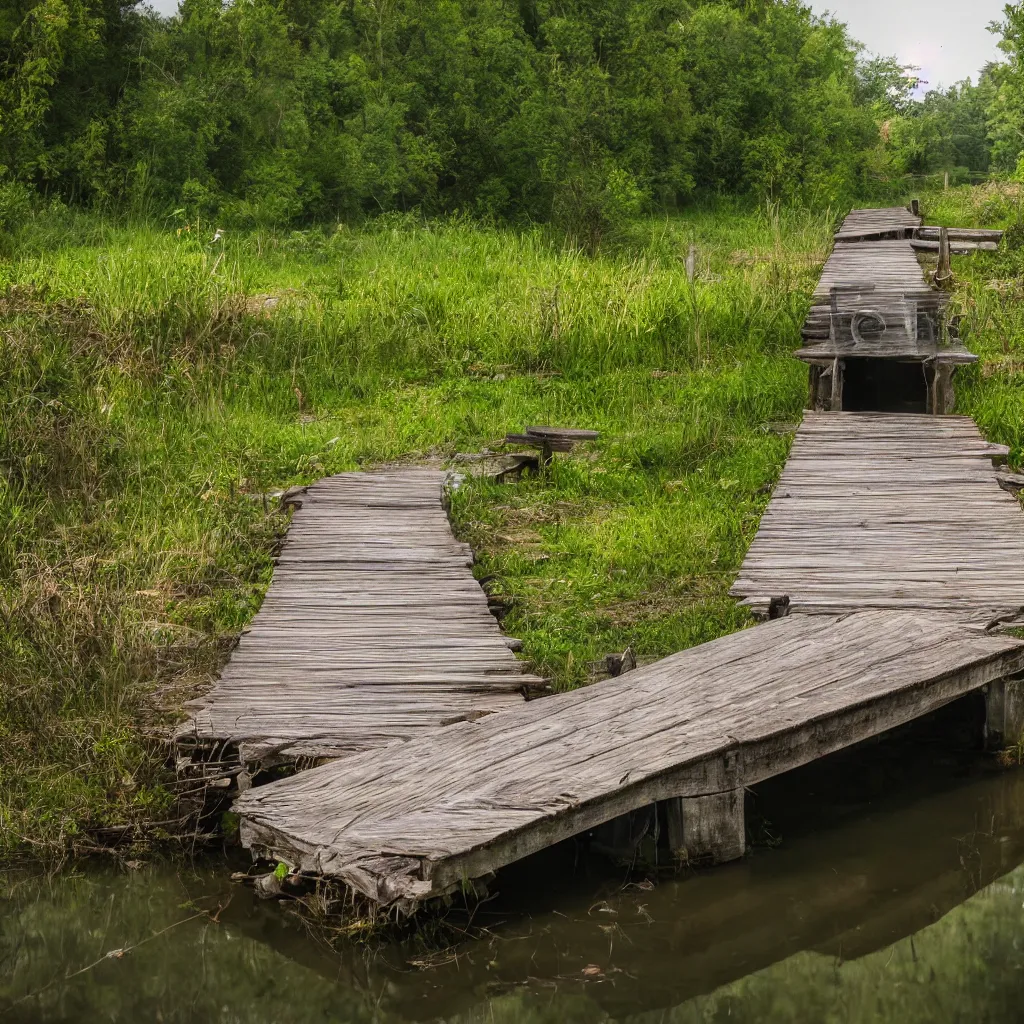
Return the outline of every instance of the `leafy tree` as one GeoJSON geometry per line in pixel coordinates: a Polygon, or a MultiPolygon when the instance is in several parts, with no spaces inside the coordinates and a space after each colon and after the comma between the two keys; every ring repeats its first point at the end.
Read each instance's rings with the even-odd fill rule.
{"type": "Polygon", "coordinates": [[[857,94],[860,101],[869,106],[882,118],[908,114],[914,107],[914,92],[922,82],[916,73],[921,69],[913,65],[902,65],[893,57],[872,56],[859,62],[857,68],[857,94]]]}
{"type": "Polygon", "coordinates": [[[990,136],[992,143],[992,162],[999,170],[1010,171],[1018,169],[1021,154],[1024,149],[1024,4],[1006,4],[1004,11],[1004,20],[990,24],[990,31],[1000,35],[999,47],[1006,56],[1006,60],[987,69],[992,87],[987,109],[990,136]]]}
{"type": "Polygon", "coordinates": [[[987,172],[991,161],[987,110],[992,90],[990,80],[983,75],[981,83],[975,87],[968,79],[945,90],[930,90],[923,100],[908,107],[903,114],[890,122],[888,134],[892,146],[894,166],[898,172],[922,174],[943,170],[965,169],[974,172],[987,172]]]}
{"type": "Polygon", "coordinates": [[[816,18],[801,4],[760,2],[699,5],[685,21],[687,65],[696,116],[697,181],[719,192],[753,191],[776,198],[831,202],[855,191],[863,172],[861,153],[877,139],[877,128],[867,107],[857,99],[856,51],[841,24],[816,18]]]}
{"type": "Polygon", "coordinates": [[[159,210],[184,209],[250,224],[361,216],[388,209],[469,210],[486,216],[558,221],[584,244],[593,245],[610,229],[644,210],[681,203],[698,192],[746,193],[788,201],[835,203],[861,189],[878,137],[879,104],[896,104],[901,80],[885,62],[858,65],[857,49],[839,23],[818,18],[796,0],[340,0],[186,0],[170,20],[138,13],[130,0],[10,0],[0,17],[0,54],[6,74],[0,87],[0,164],[21,181],[84,201],[117,200],[159,210]]]}
{"type": "Polygon", "coordinates": [[[7,0],[0,11],[0,172],[49,188],[56,188],[70,196],[106,195],[112,188],[110,136],[124,85],[135,69],[135,57],[147,18],[135,11],[137,0],[7,0]]]}

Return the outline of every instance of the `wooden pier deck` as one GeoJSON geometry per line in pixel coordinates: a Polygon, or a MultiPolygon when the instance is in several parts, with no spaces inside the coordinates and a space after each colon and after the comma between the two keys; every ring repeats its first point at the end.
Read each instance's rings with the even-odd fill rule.
{"type": "Polygon", "coordinates": [[[827,303],[832,287],[854,283],[872,284],[877,291],[933,294],[933,290],[926,279],[916,253],[908,241],[867,241],[856,244],[837,244],[828,258],[812,297],[815,303],[827,303]]]}
{"type": "Polygon", "coordinates": [[[925,714],[965,693],[994,683],[1024,666],[1024,641],[906,612],[873,611],[844,617],[793,616],[754,627],[678,654],[624,676],[551,697],[400,745],[350,757],[244,793],[237,802],[244,844],[301,872],[338,879],[375,900],[408,906],[445,893],[556,842],[657,802],[665,800],[669,839],[678,857],[729,859],[744,852],[743,791],[748,786],[925,714]]]}
{"type": "MultiPolygon", "coordinates": [[[[959,341],[955,325],[944,316],[949,297],[925,271],[917,250],[943,247],[935,238],[948,238],[949,230],[924,228],[918,215],[901,208],[853,211],[844,222],[812,297],[812,305],[801,331],[806,344],[793,354],[809,364],[809,404],[812,409],[833,411],[873,409],[940,414],[950,413],[955,403],[953,379],[957,367],[977,360],[959,341]]],[[[1000,232],[969,229],[955,232],[962,237],[961,251],[996,246],[1000,232]]],[[[948,251],[943,250],[935,274],[945,283],[950,277],[948,251]]]]}
{"type": "Polygon", "coordinates": [[[807,412],[796,434],[788,460],[731,593],[759,613],[767,613],[772,598],[788,597],[791,612],[830,614],[868,608],[916,609],[955,614],[973,622],[1015,617],[1024,610],[1024,515],[1017,500],[999,486],[993,460],[1005,460],[1007,448],[984,441],[972,420],[958,416],[807,412]]]}
{"type": "Polygon", "coordinates": [[[946,300],[927,280],[917,254],[909,241],[868,241],[855,244],[837,244],[828,258],[812,297],[812,305],[802,330],[803,337],[810,341],[821,341],[830,337],[832,308],[831,297],[833,287],[848,288],[855,285],[869,286],[874,291],[864,299],[867,306],[891,307],[907,298],[936,309],[946,300]]]}
{"type": "Polygon", "coordinates": [[[322,480],[305,490],[283,546],[266,599],[210,694],[193,705],[191,719],[180,729],[179,744],[235,744],[243,764],[270,764],[302,756],[333,757],[419,736],[452,722],[468,720],[522,704],[525,690],[544,682],[525,673],[512,651],[518,644],[501,633],[483,591],[471,572],[472,552],[453,537],[443,503],[443,472],[414,468],[377,473],[347,473],[322,480]]]}

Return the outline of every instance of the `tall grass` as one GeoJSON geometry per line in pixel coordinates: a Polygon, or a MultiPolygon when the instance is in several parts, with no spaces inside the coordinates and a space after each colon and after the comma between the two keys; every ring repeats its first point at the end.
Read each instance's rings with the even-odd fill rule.
{"type": "Polygon", "coordinates": [[[966,227],[1000,227],[1008,229],[997,253],[980,252],[953,258],[954,286],[950,309],[960,318],[960,332],[967,346],[980,357],[978,364],[957,374],[957,412],[973,416],[988,437],[1011,447],[1011,461],[1018,465],[1024,461],[1024,288],[1024,185],[1014,182],[991,182],[978,186],[965,186],[927,193],[922,201],[929,222],[966,227]]]}
{"type": "Polygon", "coordinates": [[[514,233],[464,222],[385,217],[364,229],[214,238],[214,225],[119,225],[79,215],[30,222],[8,246],[11,257],[0,265],[0,612],[0,856],[31,848],[46,854],[132,836],[145,840],[177,826],[163,746],[154,738],[178,714],[183,698],[202,691],[260,600],[270,576],[273,543],[286,524],[269,492],[352,467],[475,451],[532,422],[598,428],[603,436],[591,449],[557,461],[550,474],[511,485],[464,484],[453,500],[456,527],[479,551],[479,572],[513,603],[504,626],[525,640],[525,654],[561,688],[587,682],[602,655],[629,646],[651,659],[742,626],[746,620],[726,594],[788,447],[771,422],[798,418],[806,374],[790,357],[832,228],[831,217],[769,210],[700,213],[637,225],[632,245],[589,257],[539,230],[514,233]],[[698,276],[689,284],[683,264],[691,242],[699,247],[698,276]]]}

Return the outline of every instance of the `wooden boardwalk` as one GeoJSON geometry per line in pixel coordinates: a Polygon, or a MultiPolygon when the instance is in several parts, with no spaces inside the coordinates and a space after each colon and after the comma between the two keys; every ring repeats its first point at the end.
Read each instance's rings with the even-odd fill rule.
{"type": "Polygon", "coordinates": [[[772,598],[788,597],[792,612],[829,614],[867,608],[896,608],[950,612],[975,622],[1015,616],[1024,609],[1024,518],[1018,501],[998,485],[993,459],[1005,460],[1007,448],[984,441],[973,421],[966,417],[808,412],[796,435],[788,461],[731,593],[758,612],[767,613],[772,598]]]}
{"type": "Polygon", "coordinates": [[[944,301],[944,297],[929,285],[914,249],[909,241],[869,241],[856,244],[837,244],[826,262],[812,297],[812,306],[802,330],[803,337],[810,341],[821,341],[830,338],[833,288],[850,289],[858,284],[872,289],[864,298],[864,306],[886,308],[909,299],[922,306],[937,309],[944,301]]]}
{"type": "Polygon", "coordinates": [[[192,716],[179,733],[179,743],[237,745],[242,763],[269,764],[302,756],[332,757],[422,735],[452,722],[468,720],[522,704],[524,690],[544,682],[526,674],[512,650],[518,643],[503,636],[470,569],[473,555],[467,545],[454,540],[443,504],[443,472],[416,468],[376,473],[347,473],[321,480],[306,490],[284,543],[267,597],[210,694],[193,706],[192,716]]]}
{"type": "MultiPolygon", "coordinates": [[[[469,551],[452,539],[440,502],[441,476],[425,471],[336,477],[312,487],[289,537],[267,602],[211,697],[196,712],[189,735],[237,742],[249,758],[346,755],[328,764],[242,793],[236,804],[245,846],[300,873],[337,879],[374,900],[410,908],[561,840],[605,825],[613,839],[640,821],[678,859],[722,861],[743,855],[745,787],[926,714],[972,690],[985,689],[988,741],[1015,740],[1024,728],[1024,684],[1010,677],[1024,669],[1024,641],[985,630],[1024,616],[1024,516],[1017,501],[999,486],[994,465],[1008,450],[984,441],[972,421],[963,417],[810,411],[797,431],[792,452],[732,592],[754,611],[776,619],[581,690],[524,703],[523,687],[541,682],[522,674],[468,570],[469,551]]],[[[922,408],[946,409],[952,364],[974,358],[937,328],[943,299],[927,280],[911,244],[921,219],[901,209],[851,212],[825,267],[804,332],[814,344],[798,353],[812,364],[812,395],[842,409],[841,377],[852,365],[920,386],[922,408]]],[[[872,376],[848,376],[862,401],[877,393],[872,376]]]]}
{"type": "Polygon", "coordinates": [[[743,788],[912,719],[1024,666],[1024,642],[905,612],[866,612],[841,618],[796,616],[764,624],[686,651],[626,675],[372,753],[357,754],[243,794],[237,803],[244,844],[299,871],[339,879],[376,901],[409,905],[447,892],[551,844],[658,801],[666,801],[669,840],[678,856],[739,856],[743,849],[743,788]]]}
{"type": "Polygon", "coordinates": [[[835,238],[836,242],[859,242],[889,238],[909,239],[922,224],[922,218],[904,207],[853,209],[846,217],[835,238]]]}
{"type": "MultiPolygon", "coordinates": [[[[953,376],[957,367],[977,360],[960,342],[955,326],[944,316],[949,294],[936,287],[918,257],[919,248],[940,250],[938,229],[922,228],[921,217],[902,208],[852,211],[844,222],[812,297],[812,305],[801,331],[806,344],[794,354],[809,365],[809,404],[812,409],[833,411],[870,409],[945,414],[954,406],[953,376]]],[[[964,252],[983,246],[994,247],[1001,232],[962,230],[964,252]]],[[[949,281],[948,255],[940,258],[941,281],[949,281]]]]}
{"type": "Polygon", "coordinates": [[[812,298],[815,303],[827,303],[832,287],[854,283],[871,284],[878,292],[935,294],[925,277],[916,253],[908,241],[869,241],[856,244],[837,244],[826,262],[812,298]]]}

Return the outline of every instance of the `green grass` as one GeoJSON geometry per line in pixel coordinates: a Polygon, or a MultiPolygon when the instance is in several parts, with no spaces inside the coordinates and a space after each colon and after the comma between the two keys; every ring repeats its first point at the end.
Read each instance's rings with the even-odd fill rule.
{"type": "Polygon", "coordinates": [[[956,412],[972,416],[989,439],[1011,446],[1011,462],[1019,466],[1024,460],[1024,285],[1024,185],[1014,182],[990,183],[979,186],[964,186],[927,195],[923,210],[928,222],[965,227],[1001,227],[1009,229],[999,251],[952,258],[955,283],[950,310],[961,318],[960,333],[968,348],[980,356],[979,363],[958,373],[956,380],[957,394],[956,412]]]}
{"type": "Polygon", "coordinates": [[[385,217],[365,229],[232,237],[211,244],[212,224],[176,230],[112,224],[84,215],[37,219],[8,241],[0,272],[0,613],[0,858],[32,849],[47,856],[127,834],[152,838],[178,829],[165,748],[151,736],[176,718],[183,699],[202,691],[259,601],[270,577],[272,546],[286,523],[266,493],[359,466],[476,451],[531,423],[597,428],[600,441],[556,462],[549,475],[502,486],[468,481],[453,497],[456,530],[479,552],[478,574],[496,577],[490,588],[516,600],[503,625],[525,641],[524,654],[561,689],[589,681],[595,661],[630,644],[642,659],[653,659],[744,626],[747,619],[726,594],[787,452],[788,440],[769,425],[799,419],[807,372],[790,357],[831,234],[831,216],[769,210],[707,211],[636,225],[632,245],[591,257],[566,248],[542,230],[518,231],[385,217]],[[699,247],[699,279],[691,288],[682,268],[691,241],[699,247]]]}

